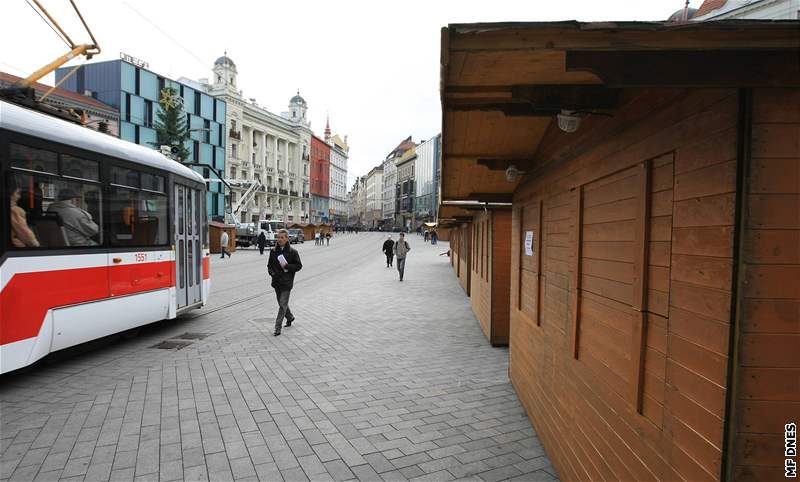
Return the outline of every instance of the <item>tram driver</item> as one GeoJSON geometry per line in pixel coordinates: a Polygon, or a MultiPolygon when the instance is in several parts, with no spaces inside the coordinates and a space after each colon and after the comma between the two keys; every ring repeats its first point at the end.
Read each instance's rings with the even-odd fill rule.
{"type": "Polygon", "coordinates": [[[81,201],[81,197],[75,190],[68,188],[64,188],[59,191],[57,201],[51,204],[48,208],[48,212],[54,212],[59,215],[63,223],[68,241],[70,246],[93,246],[99,244],[93,238],[99,234],[99,227],[94,221],[90,213],[80,207],[81,201]]]}
{"type": "Polygon", "coordinates": [[[21,197],[21,190],[12,176],[10,189],[11,221],[11,241],[13,246],[18,248],[31,247],[39,247],[40,245],[36,235],[28,225],[26,212],[19,204],[21,197]]]}

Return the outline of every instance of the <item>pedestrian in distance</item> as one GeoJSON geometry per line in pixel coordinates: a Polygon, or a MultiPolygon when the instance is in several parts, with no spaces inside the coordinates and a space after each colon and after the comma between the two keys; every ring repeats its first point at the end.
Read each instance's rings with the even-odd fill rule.
{"type": "Polygon", "coordinates": [[[326,246],[329,246],[331,237],[332,237],[331,232],[327,232],[325,237],[326,239],[326,246]]]}
{"type": "Polygon", "coordinates": [[[393,262],[394,252],[393,253],[394,247],[394,243],[390,234],[387,240],[383,243],[382,250],[386,257],[386,267],[389,268],[392,266],[393,262]]]}
{"type": "Polygon", "coordinates": [[[435,229],[431,231],[431,236],[430,234],[431,239],[431,243],[432,245],[436,245],[438,241],[438,234],[436,230],[435,229]]]}
{"type": "Polygon", "coordinates": [[[315,245],[317,245],[317,247],[320,243],[320,233],[319,231],[315,231],[315,245]]]}
{"type": "Polygon", "coordinates": [[[222,230],[220,237],[220,242],[221,258],[224,260],[226,253],[230,259],[231,255],[227,250],[229,243],[229,235],[226,230],[222,230]]]}
{"type": "Polygon", "coordinates": [[[264,231],[261,231],[258,237],[257,241],[257,245],[259,249],[261,255],[263,255],[267,242],[266,236],[264,231]]]}
{"type": "Polygon", "coordinates": [[[302,263],[298,252],[289,244],[288,231],[280,228],[277,233],[277,244],[270,252],[267,268],[271,279],[271,285],[274,289],[279,307],[274,328],[274,336],[280,336],[284,318],[288,328],[296,320],[289,307],[289,299],[293,284],[295,273],[302,269],[302,263]]]}
{"type": "Polygon", "coordinates": [[[397,268],[399,275],[399,279],[401,282],[403,281],[405,264],[407,254],[410,250],[410,247],[408,243],[405,239],[405,233],[401,232],[399,236],[399,240],[395,242],[393,248],[394,254],[397,259],[397,268]]]}

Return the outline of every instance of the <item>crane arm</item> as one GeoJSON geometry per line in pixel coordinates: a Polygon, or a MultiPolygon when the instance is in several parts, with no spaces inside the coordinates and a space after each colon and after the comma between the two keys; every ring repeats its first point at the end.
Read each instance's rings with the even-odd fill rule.
{"type": "Polygon", "coordinates": [[[81,44],[72,49],[71,51],[59,57],[36,71],[18,83],[17,87],[24,88],[30,87],[36,82],[56,69],[77,56],[82,55],[86,55],[90,57],[101,50],[95,45],[81,44]]]}

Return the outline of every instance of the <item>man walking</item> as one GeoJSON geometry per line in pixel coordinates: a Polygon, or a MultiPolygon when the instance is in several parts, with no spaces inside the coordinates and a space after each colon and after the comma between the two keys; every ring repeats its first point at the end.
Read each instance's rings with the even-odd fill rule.
{"type": "Polygon", "coordinates": [[[290,326],[295,319],[289,307],[289,298],[296,272],[302,269],[299,253],[289,245],[288,230],[280,229],[277,234],[277,245],[270,252],[268,263],[268,272],[272,279],[271,286],[274,288],[279,307],[273,335],[280,336],[284,317],[286,320],[286,327],[290,326]]]}
{"type": "Polygon", "coordinates": [[[387,263],[386,267],[389,268],[392,266],[394,254],[393,249],[394,251],[394,243],[390,234],[387,240],[383,243],[382,250],[386,257],[386,263],[387,263]]]}
{"type": "Polygon", "coordinates": [[[260,255],[263,255],[267,242],[266,236],[264,231],[260,231],[257,241],[257,245],[259,249],[260,253],[260,255]]]}
{"type": "Polygon", "coordinates": [[[229,243],[229,236],[226,230],[222,230],[221,237],[220,235],[220,240],[221,258],[224,260],[226,253],[230,259],[231,254],[227,252],[227,248],[229,243]]]}
{"type": "Polygon", "coordinates": [[[397,259],[398,264],[397,267],[399,274],[399,279],[401,282],[403,281],[405,262],[408,251],[410,251],[410,247],[406,240],[403,232],[401,232],[399,236],[399,240],[394,244],[394,253],[397,259]]]}

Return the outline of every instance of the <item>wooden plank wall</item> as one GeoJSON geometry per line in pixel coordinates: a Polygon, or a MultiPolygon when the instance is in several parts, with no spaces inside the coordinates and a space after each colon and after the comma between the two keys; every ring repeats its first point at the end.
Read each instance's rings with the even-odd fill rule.
{"type": "Polygon", "coordinates": [[[492,307],[491,286],[490,278],[491,255],[489,237],[491,222],[491,213],[486,212],[473,216],[473,250],[470,292],[470,299],[472,308],[487,339],[491,338],[492,307]]]}
{"type": "Polygon", "coordinates": [[[454,228],[458,233],[458,243],[456,247],[458,253],[457,260],[456,273],[460,285],[469,297],[470,293],[470,276],[472,255],[471,252],[471,244],[472,230],[470,225],[466,223],[454,228]]]}
{"type": "Polygon", "coordinates": [[[735,480],[783,480],[783,432],[785,423],[800,421],[800,95],[800,89],[761,89],[754,91],[753,100],[752,153],[744,205],[746,220],[743,241],[743,262],[739,276],[743,280],[740,319],[738,364],[736,368],[738,387],[734,408],[735,424],[733,475],[735,480]]]}
{"type": "Polygon", "coordinates": [[[490,239],[491,263],[489,269],[491,280],[491,296],[492,300],[490,341],[493,346],[508,345],[510,308],[510,275],[511,245],[510,241],[511,231],[511,210],[496,210],[491,212],[490,239]]]}
{"type": "Polygon", "coordinates": [[[514,385],[563,480],[718,480],[722,472],[723,421],[725,416],[729,329],[731,316],[738,98],[736,90],[640,91],[610,119],[601,120],[567,140],[555,130],[558,142],[543,141],[542,152],[549,153],[551,164],[515,192],[511,278],[510,374],[514,385]],[[524,232],[542,232],[536,241],[542,244],[533,257],[523,256],[524,232]]]}

